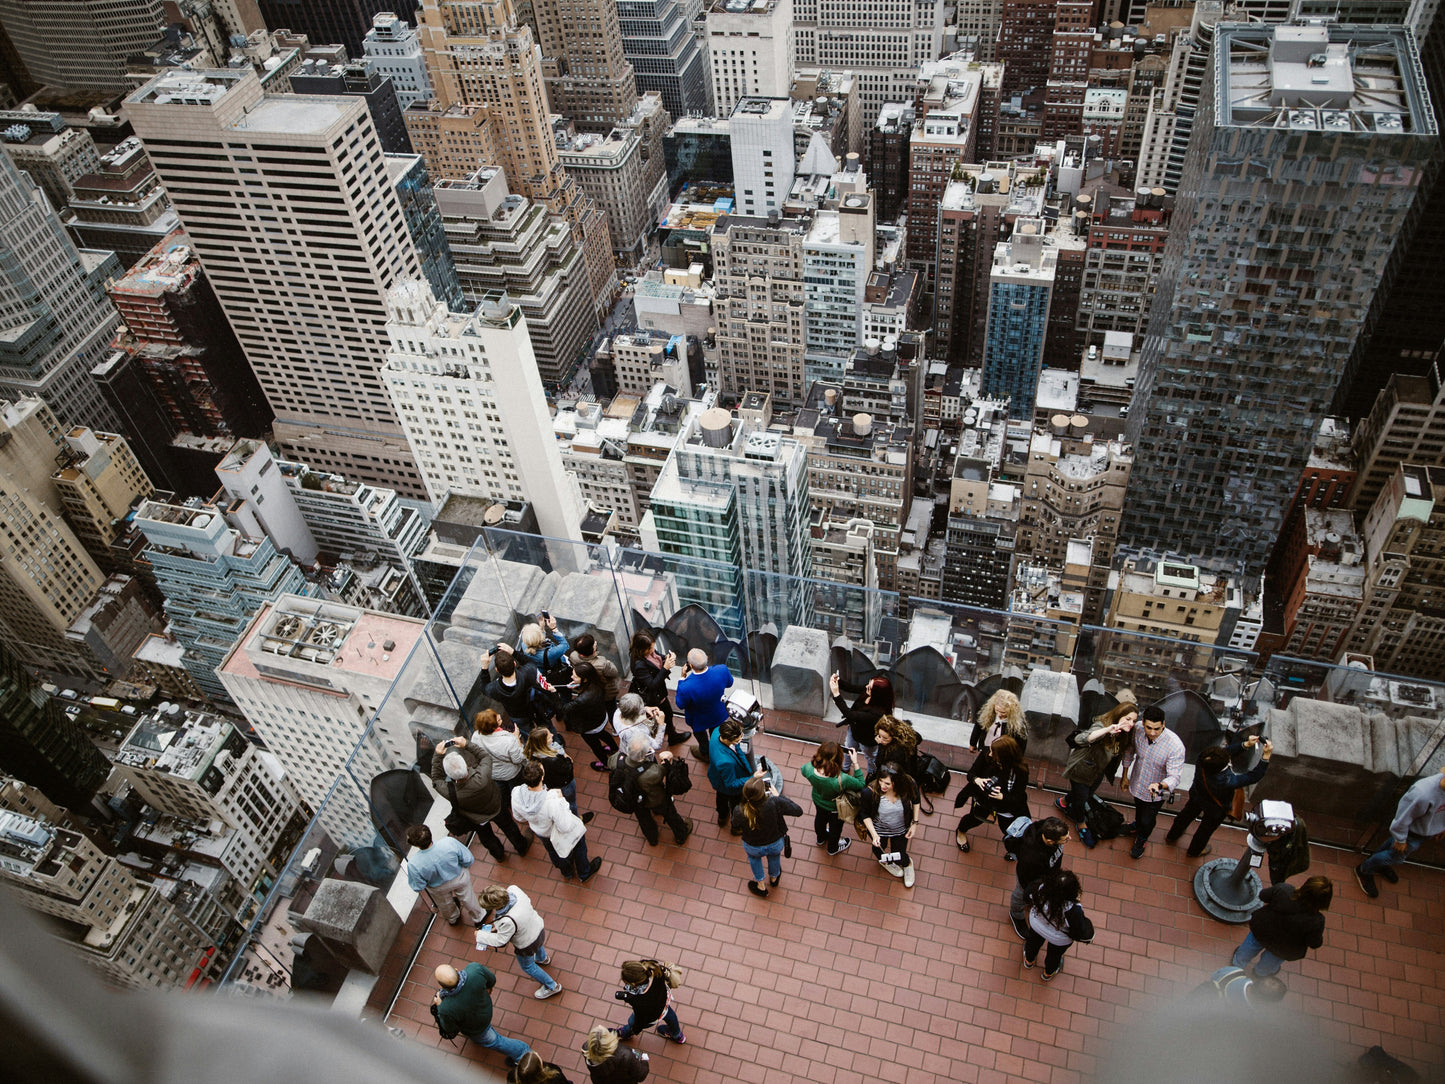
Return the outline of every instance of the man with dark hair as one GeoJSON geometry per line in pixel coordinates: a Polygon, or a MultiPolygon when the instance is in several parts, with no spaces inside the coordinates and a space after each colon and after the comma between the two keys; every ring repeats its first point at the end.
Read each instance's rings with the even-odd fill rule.
{"type": "Polygon", "coordinates": [[[573,641],[570,659],[574,666],[581,662],[587,662],[594,668],[604,684],[604,707],[609,719],[615,711],[621,692],[621,680],[618,668],[613,661],[599,652],[593,635],[585,632],[573,641]]]}
{"type": "Polygon", "coordinates": [[[525,739],[536,724],[546,725],[555,731],[551,724],[551,716],[557,705],[555,695],[542,689],[536,667],[526,662],[519,662],[513,652],[500,650],[493,656],[484,656],[484,667],[489,660],[497,677],[486,685],[484,692],[487,697],[499,705],[525,739]]]}
{"type": "Polygon", "coordinates": [[[710,733],[730,717],[723,699],[726,689],[733,684],[732,675],[726,666],[719,664],[709,666],[707,653],[695,648],[689,651],[687,658],[687,675],[679,682],[674,699],[678,709],[686,713],[686,720],[697,740],[694,756],[704,763],[708,762],[711,751],[710,733]]]}
{"type": "Polygon", "coordinates": [[[446,916],[449,925],[457,925],[464,914],[475,927],[483,922],[484,913],[475,894],[468,871],[474,860],[470,851],[454,838],[450,836],[434,844],[430,829],[423,824],[407,829],[406,841],[417,850],[407,860],[407,881],[413,891],[428,890],[440,911],[446,916]]]}
{"type": "Polygon", "coordinates": [[[1185,761],[1185,748],[1180,738],[1168,729],[1163,709],[1156,704],[1143,709],[1142,723],[1132,729],[1132,741],[1123,756],[1124,775],[1122,785],[1134,799],[1136,817],[1133,826],[1135,840],[1130,850],[1130,857],[1137,859],[1142,857],[1146,843],[1156,824],[1158,814],[1168,796],[1178,785],[1185,761]]]}
{"type": "Polygon", "coordinates": [[[1069,838],[1069,826],[1058,817],[1048,817],[1028,825],[1014,844],[1016,883],[1009,900],[1009,917],[1015,932],[1021,940],[1027,940],[1029,904],[1028,889],[1062,861],[1063,845],[1069,838]]]}
{"type": "Polygon", "coordinates": [[[1215,746],[1204,751],[1197,762],[1194,782],[1190,789],[1188,802],[1176,816],[1165,838],[1166,843],[1175,844],[1197,816],[1201,822],[1186,852],[1188,857],[1200,857],[1213,851],[1208,842],[1213,833],[1231,812],[1235,791],[1259,781],[1267,770],[1272,751],[1272,743],[1264,739],[1262,746],[1262,760],[1247,772],[1237,773],[1231,770],[1231,757],[1260,744],[1260,737],[1252,736],[1245,741],[1225,746],[1215,746]]]}

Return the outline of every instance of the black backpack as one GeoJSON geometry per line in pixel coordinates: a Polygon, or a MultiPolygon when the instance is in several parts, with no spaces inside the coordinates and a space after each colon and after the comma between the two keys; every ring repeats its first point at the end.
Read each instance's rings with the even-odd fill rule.
{"type": "Polygon", "coordinates": [[[915,777],[921,791],[933,794],[942,794],[946,791],[950,781],[950,772],[940,759],[930,754],[920,754],[917,759],[917,769],[915,777]]]}
{"type": "Polygon", "coordinates": [[[638,782],[638,771],[619,755],[616,766],[612,768],[609,779],[608,799],[613,808],[622,813],[632,814],[642,807],[645,799],[638,782]]]}
{"type": "Polygon", "coordinates": [[[1096,841],[1102,841],[1116,838],[1122,833],[1125,822],[1124,815],[1111,805],[1091,794],[1086,808],[1085,817],[1085,825],[1096,841]]]}
{"type": "Polygon", "coordinates": [[[673,757],[665,766],[664,787],[667,794],[671,796],[677,796],[688,792],[692,785],[687,762],[677,757],[673,757]]]}
{"type": "Polygon", "coordinates": [[[458,1032],[448,1029],[441,1021],[437,1004],[431,1004],[430,1010],[436,1024],[438,1033],[443,1039],[452,1040],[457,1036],[458,1032]]]}

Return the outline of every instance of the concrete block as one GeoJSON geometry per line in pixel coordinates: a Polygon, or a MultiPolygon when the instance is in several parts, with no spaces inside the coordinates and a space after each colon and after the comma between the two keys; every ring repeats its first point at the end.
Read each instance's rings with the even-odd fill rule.
{"type": "Polygon", "coordinates": [[[773,658],[771,675],[774,707],[780,710],[794,711],[822,717],[827,703],[827,682],[830,672],[830,650],[826,632],[794,625],[787,628],[779,642],[773,658]]]}
{"type": "Polygon", "coordinates": [[[374,974],[378,973],[402,925],[401,919],[387,901],[384,893],[373,886],[328,878],[322,881],[304,915],[297,919],[297,925],[301,930],[319,935],[332,953],[352,966],[374,974]]]}

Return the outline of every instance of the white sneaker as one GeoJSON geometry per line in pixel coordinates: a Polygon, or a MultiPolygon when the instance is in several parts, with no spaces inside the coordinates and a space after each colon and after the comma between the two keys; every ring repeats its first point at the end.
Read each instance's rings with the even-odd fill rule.
{"type": "Polygon", "coordinates": [[[534,993],[534,997],[539,1000],[545,1000],[563,992],[559,983],[558,985],[550,988],[543,986],[539,987],[534,993]]]}
{"type": "Polygon", "coordinates": [[[915,883],[915,872],[914,868],[911,864],[902,870],[903,882],[905,888],[913,888],[915,883]]]}
{"type": "Polygon", "coordinates": [[[904,870],[896,864],[892,863],[883,863],[883,868],[892,875],[900,878],[904,876],[904,870]]]}

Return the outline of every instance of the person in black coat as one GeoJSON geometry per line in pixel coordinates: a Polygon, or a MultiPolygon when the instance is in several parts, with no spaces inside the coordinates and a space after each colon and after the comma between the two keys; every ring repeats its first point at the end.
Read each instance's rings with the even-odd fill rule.
{"type": "Polygon", "coordinates": [[[592,1028],[582,1049],[591,1080],[595,1084],[640,1084],[648,1075],[650,1067],[647,1053],[633,1051],[619,1042],[619,1034],[600,1024],[592,1028]]]}
{"type": "Polygon", "coordinates": [[[599,671],[589,663],[582,661],[574,664],[573,669],[575,690],[571,700],[562,706],[561,714],[566,727],[573,732],[580,733],[596,759],[590,764],[594,771],[605,771],[608,759],[618,751],[617,744],[607,730],[610,715],[607,705],[605,681],[599,671]]]}
{"type": "Polygon", "coordinates": [[[1213,849],[1207,844],[1213,833],[1230,813],[1236,790],[1260,781],[1267,770],[1272,751],[1272,742],[1262,741],[1262,760],[1250,770],[1239,774],[1231,770],[1231,757],[1261,743],[1260,737],[1252,736],[1248,740],[1205,750],[1197,764],[1187,803],[1176,816],[1165,838],[1166,843],[1176,843],[1197,816],[1201,822],[1186,852],[1189,857],[1201,857],[1213,849]]]}
{"type": "Polygon", "coordinates": [[[624,1042],[636,1034],[656,1025],[660,1035],[682,1045],[686,1040],[676,1013],[670,1004],[670,996],[663,965],[657,960],[631,960],[623,963],[620,970],[622,988],[613,995],[631,1006],[632,1014],[627,1023],[615,1033],[624,1042]]]}
{"type": "Polygon", "coordinates": [[[1028,890],[1040,879],[1060,865],[1063,855],[1063,845],[1071,836],[1066,822],[1056,817],[1050,817],[1030,823],[1012,845],[1015,858],[1016,884],[1011,894],[1009,905],[1010,921],[1019,939],[1026,939],[1029,906],[1028,890]]]}
{"type": "Polygon", "coordinates": [[[633,635],[629,645],[632,683],[631,690],[641,696],[645,705],[658,707],[663,711],[668,745],[685,743],[693,735],[678,732],[674,725],[674,710],[668,693],[667,682],[676,663],[676,655],[670,651],[664,656],[657,651],[655,639],[646,631],[639,631],[633,635]]]}
{"type": "Polygon", "coordinates": [[[986,754],[980,756],[969,771],[967,782],[955,799],[954,808],[960,808],[971,798],[973,807],[960,818],[956,833],[956,843],[960,852],[967,853],[970,849],[967,832],[987,820],[996,819],[1000,829],[1005,831],[1015,819],[1028,813],[1026,790],[1028,782],[1028,771],[1017,743],[1010,737],[1004,736],[995,740],[986,754]]]}
{"type": "Polygon", "coordinates": [[[1251,916],[1249,933],[1234,954],[1232,964],[1245,969],[1254,960],[1254,973],[1258,978],[1276,974],[1284,962],[1302,959],[1309,950],[1322,947],[1325,922],[1323,912],[1329,908],[1333,892],[1332,882],[1325,876],[1313,876],[1297,888],[1287,883],[1269,887],[1261,890],[1260,899],[1264,905],[1251,916]]]}
{"type": "Polygon", "coordinates": [[[759,897],[769,896],[769,884],[776,886],[781,878],[781,857],[787,845],[788,827],[785,816],[802,816],[802,809],[793,801],[777,794],[769,782],[761,778],[753,778],[744,785],[741,803],[731,812],[731,829],[734,835],[741,836],[753,879],[748,882],[748,890],[759,897]],[[768,882],[764,881],[764,859],[767,863],[768,882]]]}
{"type": "Polygon", "coordinates": [[[836,670],[829,679],[830,694],[843,716],[842,722],[835,724],[835,728],[849,728],[845,747],[858,749],[864,753],[872,770],[876,753],[875,731],[878,720],[894,710],[894,692],[890,681],[885,675],[877,675],[870,679],[850,707],[843,698],[840,676],[836,670]]]}

